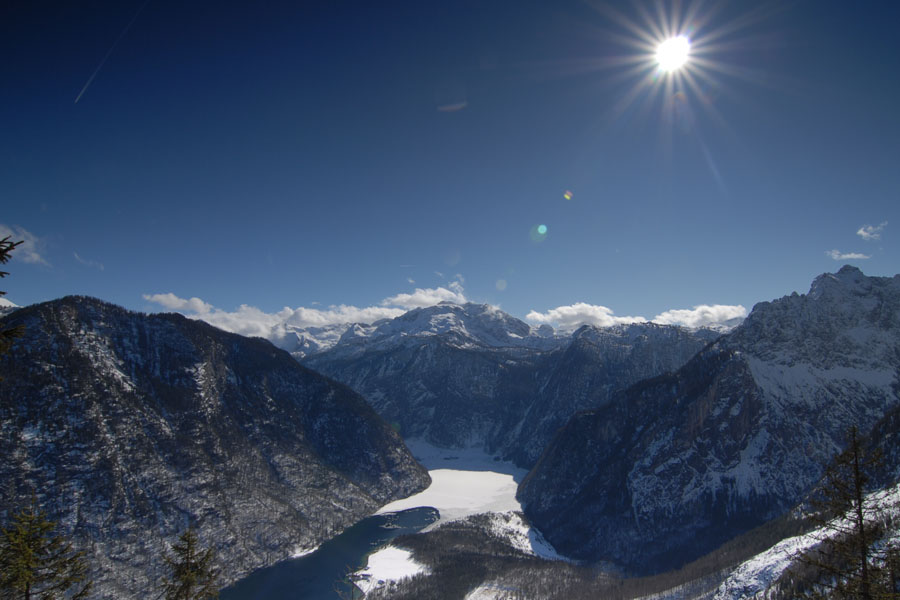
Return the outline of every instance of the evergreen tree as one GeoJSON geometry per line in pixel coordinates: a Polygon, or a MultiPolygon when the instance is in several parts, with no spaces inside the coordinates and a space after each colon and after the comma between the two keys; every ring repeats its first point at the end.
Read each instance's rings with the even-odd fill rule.
{"type": "Polygon", "coordinates": [[[801,572],[810,573],[815,581],[812,585],[807,584],[802,596],[808,598],[825,598],[871,600],[884,597],[885,577],[875,577],[875,571],[881,571],[885,557],[876,555],[872,547],[880,535],[880,507],[866,496],[870,475],[882,464],[881,453],[877,450],[868,450],[860,439],[856,426],[849,428],[847,446],[826,469],[820,486],[809,501],[809,510],[806,516],[819,532],[819,543],[813,548],[796,556],[795,574],[801,572]]]}
{"type": "Polygon", "coordinates": [[[173,556],[166,556],[165,559],[171,570],[171,577],[163,583],[163,592],[165,600],[203,600],[211,598],[218,598],[218,570],[214,567],[215,555],[213,547],[205,550],[199,548],[198,537],[191,526],[180,537],[178,542],[172,546],[173,556]]]}
{"type": "MultiPolygon", "coordinates": [[[[22,327],[6,328],[0,325],[0,356],[8,352],[14,339],[22,334],[22,327]]],[[[23,241],[15,242],[10,241],[10,237],[8,236],[0,240],[0,264],[5,264],[11,259],[11,252],[23,241]]],[[[9,273],[4,271],[0,271],[0,278],[6,277],[9,273]]],[[[0,297],[4,296],[6,292],[0,290],[0,297]]]]}
{"type": "Polygon", "coordinates": [[[0,597],[4,600],[54,600],[62,597],[77,599],[86,598],[93,583],[87,578],[88,568],[83,552],[74,551],[70,542],[62,536],[54,534],[56,523],[47,520],[45,513],[37,508],[37,501],[33,496],[30,508],[24,509],[14,516],[9,528],[4,528],[0,537],[0,597]]]}

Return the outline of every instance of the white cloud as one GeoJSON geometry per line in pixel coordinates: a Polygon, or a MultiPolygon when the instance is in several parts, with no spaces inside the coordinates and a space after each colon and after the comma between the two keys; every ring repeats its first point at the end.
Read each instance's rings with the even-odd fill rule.
{"type": "Polygon", "coordinates": [[[439,303],[443,301],[447,301],[459,304],[468,302],[463,292],[463,286],[459,280],[450,282],[446,287],[429,288],[429,289],[416,288],[413,293],[403,293],[384,299],[381,303],[382,306],[398,306],[408,309],[431,306],[439,303]]]}
{"type": "Polygon", "coordinates": [[[213,306],[196,297],[185,299],[181,298],[170,292],[163,294],[144,294],[143,298],[148,301],[159,304],[170,310],[194,312],[201,314],[206,314],[213,310],[213,306]]]}
{"type": "Polygon", "coordinates": [[[286,324],[300,328],[311,327],[322,327],[335,324],[354,323],[372,323],[383,318],[394,318],[407,311],[401,308],[383,307],[358,307],[350,305],[331,305],[326,310],[303,307],[299,307],[295,309],[285,308],[280,314],[290,310],[289,316],[285,320],[286,324]]]}
{"type": "Polygon", "coordinates": [[[713,325],[737,318],[743,318],[748,314],[745,307],[741,305],[699,305],[691,309],[676,309],[668,310],[654,317],[653,322],[661,324],[678,325],[692,328],[703,327],[713,325]]]}
{"type": "Polygon", "coordinates": [[[861,226],[856,233],[866,241],[878,241],[881,237],[881,233],[889,222],[885,221],[876,226],[868,225],[861,226]]]}
{"type": "Polygon", "coordinates": [[[402,293],[385,299],[378,306],[360,307],[349,305],[333,305],[325,309],[305,307],[290,308],[286,307],[274,313],[268,313],[252,306],[242,305],[233,311],[222,310],[196,297],[185,299],[172,293],[144,294],[142,298],[170,310],[184,313],[188,317],[202,320],[222,329],[243,335],[263,337],[277,344],[287,336],[290,328],[324,327],[352,323],[372,323],[381,319],[398,317],[412,308],[429,306],[445,301],[460,303],[467,302],[462,285],[459,281],[452,281],[445,287],[429,289],[417,289],[411,294],[402,293]]]}
{"type": "Polygon", "coordinates": [[[0,223],[0,239],[9,237],[12,242],[23,242],[11,253],[14,259],[18,258],[27,263],[41,264],[47,266],[52,266],[42,256],[44,245],[43,240],[18,225],[10,227],[0,223]]]}
{"type": "MultiPolygon", "coordinates": [[[[612,310],[604,306],[581,303],[558,307],[543,313],[532,311],[526,315],[526,320],[536,323],[553,325],[563,331],[572,331],[583,325],[592,325],[598,327],[609,327],[614,325],[647,322],[645,318],[638,316],[629,316],[621,317],[615,316],[612,310]]],[[[659,324],[678,325],[695,328],[713,325],[735,318],[744,318],[747,313],[746,308],[740,305],[699,305],[691,309],[678,309],[668,310],[654,317],[651,321],[659,324]]]]}
{"type": "Polygon", "coordinates": [[[73,252],[75,259],[80,263],[86,266],[98,269],[98,270],[103,271],[105,268],[103,264],[97,261],[83,258],[76,252],[73,252]]]}
{"type": "Polygon", "coordinates": [[[526,320],[538,323],[555,325],[559,329],[565,331],[574,330],[585,324],[600,327],[608,327],[613,325],[640,322],[647,322],[643,317],[633,317],[629,316],[621,317],[614,316],[613,311],[607,307],[580,302],[567,306],[561,306],[542,313],[533,310],[526,315],[526,320]]]}
{"type": "Polygon", "coordinates": [[[860,253],[843,253],[836,249],[824,252],[825,254],[834,260],[838,261],[849,260],[856,260],[869,259],[871,256],[860,253]]]}

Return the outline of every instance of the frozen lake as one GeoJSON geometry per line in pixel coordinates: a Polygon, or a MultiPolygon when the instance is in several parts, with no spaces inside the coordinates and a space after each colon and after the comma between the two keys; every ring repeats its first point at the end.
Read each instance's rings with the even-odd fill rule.
{"type": "MultiPolygon", "coordinates": [[[[421,567],[413,562],[405,551],[389,547],[390,540],[400,535],[417,532],[444,522],[486,512],[505,513],[522,510],[515,497],[516,489],[526,471],[504,461],[500,461],[478,449],[441,449],[418,440],[409,440],[407,445],[417,460],[427,468],[432,478],[432,485],[422,492],[382,507],[377,513],[345,531],[306,556],[290,559],[271,567],[260,569],[221,593],[222,600],[271,600],[339,598],[338,587],[346,594],[348,587],[344,581],[348,572],[365,573],[368,579],[360,584],[366,588],[385,580],[398,579],[418,571],[421,567]]],[[[512,519],[517,525],[510,529],[510,536],[517,536],[538,555],[553,556],[552,550],[523,522],[512,519]]]]}

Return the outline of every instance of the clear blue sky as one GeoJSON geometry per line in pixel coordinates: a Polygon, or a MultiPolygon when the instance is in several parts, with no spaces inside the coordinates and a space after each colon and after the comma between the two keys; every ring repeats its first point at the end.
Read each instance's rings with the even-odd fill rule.
{"type": "Polygon", "coordinates": [[[76,293],[93,295],[137,310],[162,310],[144,295],[169,293],[231,311],[243,303],[270,314],[284,307],[375,306],[398,294],[444,287],[475,301],[493,303],[516,316],[582,302],[645,317],[702,304],[746,305],[807,289],[814,276],[849,262],[876,276],[900,273],[900,36],[896,35],[900,3],[835,1],[686,3],[672,16],[673,3],[592,3],[564,0],[421,2],[176,2],[172,0],[63,1],[11,0],[0,9],[0,225],[32,242],[10,265],[2,286],[19,305],[76,293]],[[658,5],[694,45],[686,71],[658,76],[637,42],[658,20],[658,5]],[[835,261],[826,252],[870,257],[835,261]]]}

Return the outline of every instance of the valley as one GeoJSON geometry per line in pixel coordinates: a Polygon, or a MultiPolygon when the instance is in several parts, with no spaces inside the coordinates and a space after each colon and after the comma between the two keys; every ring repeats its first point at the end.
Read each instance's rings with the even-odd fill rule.
{"type": "MultiPolygon", "coordinates": [[[[777,544],[809,527],[792,517],[817,484],[823,467],[843,447],[846,425],[852,423],[888,457],[899,454],[900,278],[869,277],[853,267],[817,277],[809,291],[758,304],[742,323],[724,328],[689,329],[652,323],[580,328],[569,334],[534,328],[486,305],[441,303],[370,327],[349,327],[338,342],[319,352],[294,356],[264,340],[231,334],[178,315],[140,315],[91,298],[75,297],[8,311],[4,323],[26,327],[15,353],[3,359],[3,399],[1,436],[5,512],[37,490],[38,501],[90,557],[96,598],[140,598],[164,569],[158,558],[170,537],[187,523],[198,529],[227,571],[222,598],[233,600],[303,596],[328,597],[353,583],[369,598],[506,598],[514,591],[536,599],[562,588],[570,598],[599,594],[632,599],[643,593],[734,600],[766,592],[789,566],[777,544]]],[[[890,489],[900,477],[894,460],[872,476],[871,494],[890,489]]]]}

